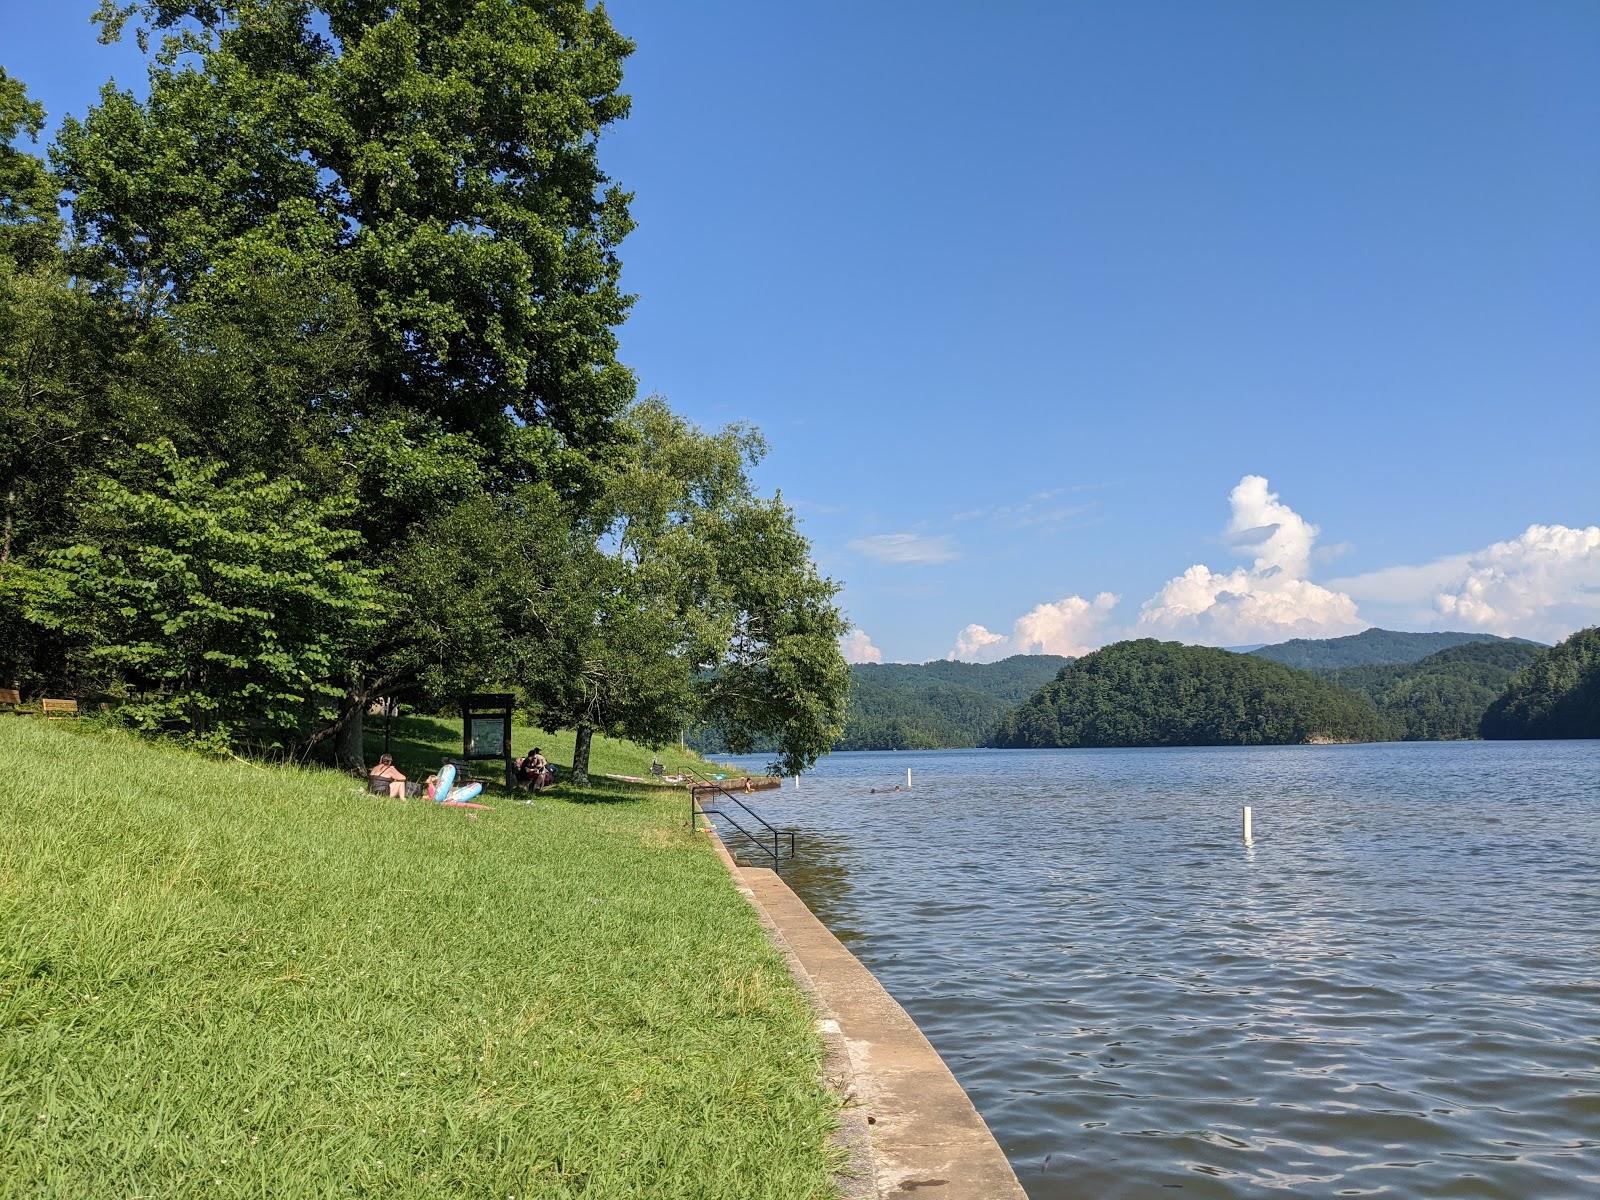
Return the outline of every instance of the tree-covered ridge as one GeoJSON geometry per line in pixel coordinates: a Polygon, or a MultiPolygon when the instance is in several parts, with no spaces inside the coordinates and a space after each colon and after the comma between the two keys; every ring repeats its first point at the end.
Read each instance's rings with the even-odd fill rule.
{"type": "Polygon", "coordinates": [[[1027,697],[1071,660],[1058,655],[1017,655],[993,663],[983,664],[939,660],[920,664],[858,664],[851,667],[851,698],[844,734],[834,747],[841,750],[954,748],[977,746],[1015,704],[1027,697]]]}
{"type": "Polygon", "coordinates": [[[1541,654],[1541,648],[1530,642],[1508,639],[1464,643],[1431,655],[1415,663],[1352,667],[1314,672],[1320,676],[1371,699],[1389,726],[1390,736],[1402,740],[1451,740],[1477,737],[1484,713],[1503,691],[1515,673],[1541,654]]]}
{"type": "Polygon", "coordinates": [[[1543,650],[1513,677],[1505,692],[1487,709],[1481,724],[1482,737],[1496,739],[1563,738],[1600,738],[1600,626],[1577,632],[1554,647],[1543,650]]]}
{"type": "Polygon", "coordinates": [[[1439,632],[1410,632],[1386,630],[1374,627],[1355,635],[1328,639],[1293,639],[1282,643],[1260,647],[1247,653],[1302,670],[1327,670],[1350,667],[1412,663],[1454,646],[1477,642],[1490,642],[1521,639],[1504,639],[1491,634],[1443,631],[1439,632]]]}
{"type": "Polygon", "coordinates": [[[1378,740],[1385,736],[1384,723],[1369,701],[1329,682],[1266,659],[1212,648],[1145,639],[1114,644],[1077,660],[1000,722],[987,744],[1015,748],[1285,744],[1325,740],[1345,741],[1378,740]]]}
{"type": "Polygon", "coordinates": [[[1069,657],[1052,654],[1019,654],[988,663],[967,662],[942,659],[919,663],[869,663],[852,665],[852,678],[860,682],[895,689],[930,681],[951,684],[992,696],[1017,702],[1026,698],[1073,660],[1069,657]]]}
{"type": "MultiPolygon", "coordinates": [[[[1013,707],[1054,676],[1070,659],[1056,655],[1018,655],[988,664],[936,660],[924,663],[855,664],[850,667],[850,700],[843,732],[833,743],[833,750],[896,750],[963,748],[981,745],[986,736],[1013,707]]],[[[729,741],[718,729],[707,727],[692,731],[688,743],[702,753],[730,753],[729,741]]],[[[759,741],[752,748],[761,752],[773,749],[771,741],[759,741]]]]}

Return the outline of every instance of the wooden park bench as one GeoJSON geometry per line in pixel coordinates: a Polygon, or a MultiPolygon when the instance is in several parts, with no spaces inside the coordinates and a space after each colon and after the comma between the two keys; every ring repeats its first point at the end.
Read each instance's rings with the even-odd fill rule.
{"type": "Polygon", "coordinates": [[[75,719],[79,717],[79,707],[77,701],[72,699],[58,699],[46,698],[41,700],[41,711],[47,719],[68,718],[75,719]]]}
{"type": "Polygon", "coordinates": [[[18,689],[0,688],[0,712],[8,712],[15,713],[21,710],[21,697],[18,689]]]}

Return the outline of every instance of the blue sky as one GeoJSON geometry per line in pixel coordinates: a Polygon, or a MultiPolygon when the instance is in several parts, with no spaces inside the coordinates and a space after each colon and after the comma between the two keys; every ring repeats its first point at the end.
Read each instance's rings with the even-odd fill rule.
{"type": "MultiPolygon", "coordinates": [[[[1227,644],[1349,632],[1362,626],[1479,628],[1551,639],[1600,618],[1600,6],[1589,3],[1181,3],[665,4],[618,0],[611,16],[640,45],[627,74],[635,115],[605,143],[607,169],[635,193],[639,229],[624,247],[627,286],[640,297],[621,344],[641,383],[705,425],[752,421],[773,443],[760,477],[794,504],[864,637],[856,653],[908,660],[1044,649],[1071,653],[1132,632],[1227,644]]],[[[0,0],[0,60],[58,115],[83,109],[106,74],[139,75],[132,47],[97,47],[84,1],[0,0]]]]}

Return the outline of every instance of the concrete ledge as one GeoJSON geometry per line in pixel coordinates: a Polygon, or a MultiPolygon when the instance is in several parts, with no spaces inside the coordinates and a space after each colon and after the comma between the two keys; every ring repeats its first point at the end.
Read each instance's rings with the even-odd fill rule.
{"type": "Polygon", "coordinates": [[[849,1175],[838,1182],[852,1200],[893,1200],[913,1196],[931,1200],[1027,1200],[999,1144],[941,1058],[901,1006],[771,869],[738,866],[712,831],[715,847],[737,884],[755,908],[819,1012],[819,1029],[829,1046],[828,1082],[846,1100],[841,1141],[853,1160],[849,1175]],[[852,1080],[838,1078],[840,1042],[852,1080]]]}

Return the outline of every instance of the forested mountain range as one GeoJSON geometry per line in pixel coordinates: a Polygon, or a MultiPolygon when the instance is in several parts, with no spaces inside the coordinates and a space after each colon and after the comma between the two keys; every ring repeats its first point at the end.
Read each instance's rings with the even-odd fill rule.
{"type": "Polygon", "coordinates": [[[938,660],[919,664],[858,664],[851,667],[851,697],[844,735],[836,745],[836,749],[916,749],[977,746],[1005,715],[1072,660],[1058,655],[1019,655],[985,664],[938,660]]]}
{"type": "Polygon", "coordinates": [[[1414,663],[1446,649],[1465,644],[1480,642],[1522,642],[1491,634],[1460,632],[1410,632],[1386,630],[1374,627],[1355,635],[1328,639],[1294,639],[1281,643],[1258,647],[1247,652],[1301,670],[1328,670],[1340,668],[1414,663]]]}
{"type": "MultiPolygon", "coordinates": [[[[1590,630],[1551,650],[1526,640],[1468,633],[1411,633],[1373,629],[1356,636],[1318,641],[1300,639],[1246,653],[1148,641],[1117,644],[1078,660],[1052,655],[1021,655],[990,664],[937,661],[920,664],[860,664],[850,667],[852,693],[846,729],[834,749],[927,749],[975,746],[1247,744],[1327,738],[1334,740],[1447,740],[1479,737],[1600,737],[1600,631],[1590,630]],[[1295,669],[1275,659],[1274,654],[1331,665],[1295,669]]],[[[714,736],[695,739],[697,749],[722,750],[714,736]]]]}
{"type": "Polygon", "coordinates": [[[1318,670],[1313,673],[1371,699],[1388,724],[1390,736],[1402,740],[1450,740],[1476,737],[1487,709],[1503,693],[1514,675],[1544,652],[1537,644],[1513,638],[1461,643],[1412,663],[1373,665],[1318,670]]]}
{"type": "Polygon", "coordinates": [[[1346,741],[1382,740],[1388,731],[1371,700],[1318,677],[1263,658],[1212,648],[1145,639],[1110,645],[1074,661],[999,723],[987,744],[1013,748],[1286,744],[1321,740],[1346,741]]]}
{"type": "Polygon", "coordinates": [[[1600,626],[1577,632],[1559,644],[1543,650],[1511,680],[1505,692],[1491,704],[1481,723],[1482,736],[1493,739],[1556,738],[1600,738],[1600,626]]]}
{"type": "MultiPolygon", "coordinates": [[[[940,660],[922,663],[856,664],[850,667],[851,694],[844,731],[834,744],[835,750],[879,750],[956,748],[978,746],[1008,712],[1053,677],[1071,659],[1057,655],[1019,655],[985,664],[940,660]]],[[[727,748],[713,729],[694,732],[688,740],[693,747],[707,753],[723,753],[727,748]]]]}

